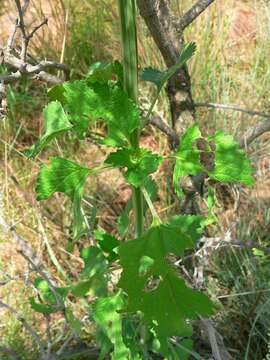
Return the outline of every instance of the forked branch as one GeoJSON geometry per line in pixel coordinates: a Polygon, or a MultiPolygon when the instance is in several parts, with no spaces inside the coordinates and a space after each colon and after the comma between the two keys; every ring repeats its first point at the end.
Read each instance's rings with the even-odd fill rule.
{"type": "Polygon", "coordinates": [[[28,60],[30,57],[28,53],[28,49],[30,42],[38,30],[48,23],[48,19],[45,18],[42,22],[34,27],[31,31],[27,32],[25,21],[25,15],[29,6],[30,0],[25,0],[23,6],[20,0],[14,0],[18,14],[10,35],[7,41],[6,45],[0,45],[0,65],[3,65],[12,70],[0,76],[0,116],[5,114],[7,110],[5,91],[5,85],[17,81],[23,77],[27,77],[31,79],[37,79],[53,85],[61,83],[69,77],[69,70],[66,65],[57,63],[52,61],[38,61],[34,60],[34,65],[32,56],[30,61],[28,60]],[[62,70],[64,73],[64,79],[46,72],[50,69],[62,70]],[[17,35],[19,36],[21,41],[21,45],[17,47],[16,42],[17,35]],[[18,33],[20,29],[20,35],[18,33]]]}

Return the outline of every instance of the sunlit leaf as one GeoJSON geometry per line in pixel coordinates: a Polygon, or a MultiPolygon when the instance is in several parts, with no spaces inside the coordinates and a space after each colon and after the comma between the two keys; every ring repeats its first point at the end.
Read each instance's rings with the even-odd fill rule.
{"type": "Polygon", "coordinates": [[[162,160],[161,156],[154,154],[147,150],[142,148],[138,149],[124,148],[126,149],[121,149],[116,152],[110,154],[107,158],[105,162],[115,167],[126,168],[128,169],[124,174],[127,182],[132,185],[136,187],[142,186],[152,172],[153,174],[157,169],[162,160]]]}
{"type": "Polygon", "coordinates": [[[68,117],[65,112],[60,102],[55,101],[48,104],[45,108],[43,112],[45,128],[44,133],[39,139],[36,144],[31,147],[32,148],[25,152],[26,156],[33,157],[37,155],[48,143],[59,135],[67,131],[72,129],[73,125],[69,122],[68,117]]]}
{"type": "Polygon", "coordinates": [[[252,175],[254,171],[249,160],[246,156],[244,150],[240,148],[239,144],[234,140],[232,136],[224,134],[222,131],[218,131],[216,134],[208,138],[209,141],[213,141],[216,145],[215,158],[215,165],[214,170],[209,172],[209,177],[218,181],[225,183],[241,183],[247,185],[251,185],[254,183],[254,179],[252,175]]]}
{"type": "Polygon", "coordinates": [[[122,331],[122,317],[119,312],[124,308],[124,302],[121,294],[119,293],[110,297],[101,298],[97,300],[94,308],[93,317],[96,322],[102,329],[106,334],[114,346],[114,349],[111,355],[112,360],[126,360],[130,359],[130,351],[126,346],[123,340],[122,331]]]}
{"type": "Polygon", "coordinates": [[[80,233],[82,227],[84,223],[83,215],[81,209],[81,199],[83,194],[83,190],[87,177],[90,173],[90,169],[84,168],[75,163],[62,158],[55,157],[50,159],[51,160],[50,164],[42,167],[38,176],[36,190],[37,196],[37,200],[44,200],[49,198],[56,192],[61,192],[66,194],[72,200],[73,206],[74,232],[74,238],[76,239],[80,233]]]}
{"type": "Polygon", "coordinates": [[[164,85],[169,79],[172,76],[182,67],[185,65],[188,60],[192,57],[195,52],[196,48],[196,44],[193,42],[185,45],[182,50],[178,59],[177,63],[165,71],[163,72],[160,71],[152,68],[147,68],[143,70],[140,76],[141,80],[151,82],[155,84],[158,88],[158,90],[161,90],[164,85]]]}

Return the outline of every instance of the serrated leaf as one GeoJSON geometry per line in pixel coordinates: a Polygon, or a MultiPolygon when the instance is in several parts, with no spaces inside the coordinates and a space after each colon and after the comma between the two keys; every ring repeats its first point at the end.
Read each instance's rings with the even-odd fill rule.
{"type": "Polygon", "coordinates": [[[107,256],[108,261],[112,262],[118,259],[118,255],[116,251],[115,251],[118,246],[120,245],[120,241],[113,236],[104,232],[100,231],[95,231],[95,238],[98,243],[100,247],[103,251],[104,252],[108,254],[108,258],[107,256]]]}
{"type": "Polygon", "coordinates": [[[138,107],[128,96],[120,86],[112,86],[106,83],[100,83],[96,82],[91,84],[86,81],[76,81],[74,82],[68,82],[63,84],[64,92],[58,90],[54,96],[59,95],[59,100],[64,98],[63,105],[68,113],[70,121],[74,124],[74,129],[82,139],[91,122],[101,119],[105,121],[108,127],[108,135],[105,142],[111,146],[122,146],[129,143],[130,134],[139,126],[140,118],[140,113],[138,107]]]}
{"type": "Polygon", "coordinates": [[[89,247],[81,250],[81,254],[80,255],[84,262],[84,267],[80,275],[80,277],[82,280],[75,284],[71,286],[72,293],[76,296],[81,297],[85,296],[90,293],[96,296],[105,296],[107,293],[107,283],[108,281],[106,273],[108,269],[108,262],[103,254],[102,250],[96,247],[89,247]]]}
{"type": "Polygon", "coordinates": [[[226,135],[221,131],[219,131],[214,135],[207,138],[203,138],[197,124],[195,124],[188,129],[184,135],[175,155],[176,159],[175,167],[173,177],[174,188],[178,195],[182,195],[179,182],[180,178],[189,175],[196,175],[202,172],[207,174],[210,178],[221,182],[230,183],[242,183],[247,185],[251,185],[255,182],[252,176],[252,168],[250,162],[247,158],[244,151],[240,147],[234,140],[232,136],[226,135]]]}
{"type": "Polygon", "coordinates": [[[245,153],[243,149],[241,149],[238,143],[234,140],[232,136],[224,134],[222,131],[218,131],[215,135],[209,137],[208,140],[214,142],[216,146],[215,157],[215,165],[214,170],[208,173],[210,178],[224,183],[236,183],[238,182],[246,185],[250,185],[254,184],[254,179],[252,176],[253,170],[250,162],[245,153]]]}
{"type": "Polygon", "coordinates": [[[183,215],[181,216],[173,216],[170,220],[169,225],[174,226],[180,228],[183,233],[188,235],[192,240],[194,245],[195,245],[197,241],[201,236],[203,232],[205,219],[203,216],[183,215]]]}
{"type": "Polygon", "coordinates": [[[107,270],[108,264],[106,259],[101,249],[92,246],[92,247],[85,248],[81,250],[81,252],[80,257],[83,259],[84,263],[84,268],[82,272],[82,276],[87,279],[89,279],[98,273],[103,273],[107,270]]]}
{"type": "Polygon", "coordinates": [[[143,313],[143,321],[150,326],[154,326],[158,335],[167,337],[175,335],[186,336],[191,334],[191,328],[186,319],[191,319],[196,318],[197,314],[207,316],[211,314],[213,310],[210,300],[203,294],[193,291],[186,286],[184,280],[180,279],[167,261],[167,257],[172,253],[178,256],[182,256],[185,250],[194,247],[194,240],[188,235],[182,232],[180,227],[169,225],[162,225],[151,228],[144,236],[121,245],[119,249],[120,261],[123,271],[118,285],[128,294],[128,302],[127,311],[133,313],[139,311],[143,313]],[[144,256],[150,257],[154,261],[148,270],[146,274],[140,274],[139,270],[141,265],[141,261],[144,256]],[[158,279],[157,284],[152,285],[152,280],[158,279]]]}
{"type": "Polygon", "coordinates": [[[59,157],[49,159],[51,160],[49,165],[42,166],[38,176],[36,190],[38,201],[48,199],[56,192],[60,192],[64,193],[71,198],[73,205],[73,215],[74,223],[73,234],[75,239],[77,239],[82,227],[84,223],[84,218],[81,209],[81,199],[83,194],[83,190],[87,177],[90,173],[90,169],[84,168],[75,163],[59,157]]]}
{"type": "Polygon", "coordinates": [[[155,172],[159,165],[162,160],[162,157],[147,150],[142,148],[136,149],[124,148],[126,149],[121,149],[116,152],[110,154],[104,162],[116,167],[125,167],[128,169],[124,174],[126,181],[131,185],[135,187],[142,186],[148,178],[150,174],[155,172]]]}
{"type": "Polygon", "coordinates": [[[179,59],[176,64],[171,67],[165,71],[163,72],[160,71],[152,68],[148,68],[143,70],[140,76],[141,80],[151,82],[155,84],[158,88],[160,90],[169,79],[172,76],[182,67],[185,65],[188,60],[192,57],[195,52],[196,48],[196,45],[193,41],[192,43],[186,44],[180,54],[179,59]]]}
{"type": "Polygon", "coordinates": [[[189,128],[183,136],[180,144],[175,154],[176,158],[175,166],[173,176],[173,182],[176,193],[180,196],[182,193],[180,187],[179,181],[181,177],[189,175],[195,175],[205,170],[204,169],[200,162],[200,151],[193,146],[197,139],[201,138],[201,133],[197,124],[195,124],[189,128]]]}
{"type": "Polygon", "coordinates": [[[86,79],[91,83],[99,82],[100,83],[106,83],[110,80],[111,80],[114,75],[117,75],[118,79],[118,80],[121,84],[123,81],[123,69],[121,64],[117,61],[112,62],[106,61],[102,61],[104,62],[97,62],[91,65],[88,73],[86,79]]]}
{"type": "Polygon", "coordinates": [[[124,302],[121,294],[119,293],[111,297],[101,298],[97,300],[94,308],[93,317],[95,321],[107,335],[114,347],[113,353],[111,355],[112,360],[126,360],[130,359],[130,351],[126,346],[123,340],[122,333],[122,318],[119,313],[124,307],[124,302]]]}
{"type": "Polygon", "coordinates": [[[55,101],[48,104],[44,109],[43,114],[45,125],[44,133],[39,139],[35,145],[34,145],[28,150],[24,153],[28,157],[33,157],[37,155],[48,143],[59,135],[63,133],[72,129],[73,125],[69,122],[68,117],[65,112],[60,102],[59,101],[55,101]]]}

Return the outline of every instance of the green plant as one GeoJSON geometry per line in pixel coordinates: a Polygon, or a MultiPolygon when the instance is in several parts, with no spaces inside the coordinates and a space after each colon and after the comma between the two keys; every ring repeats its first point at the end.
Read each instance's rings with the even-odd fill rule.
{"type": "MultiPolygon", "coordinates": [[[[192,319],[213,314],[214,306],[207,296],[189,288],[173,267],[173,257],[183,257],[185,250],[194,248],[205,227],[212,219],[211,208],[213,191],[209,191],[209,217],[193,216],[176,216],[162,223],[151,200],[151,190],[155,186],[151,174],[155,173],[165,157],[140,147],[139,139],[142,130],[148,122],[160,92],[169,78],[191,58],[195,50],[194,42],[185,46],[176,65],[165,71],[148,68],[142,72],[141,79],[153,83],[157,89],[156,94],[145,118],[141,118],[139,107],[137,103],[138,77],[135,13],[134,0],[118,0],[122,31],[123,67],[119,62],[97,63],[92,66],[85,79],[56,86],[49,91],[50,102],[44,110],[45,131],[37,143],[27,152],[27,156],[34,157],[53,139],[66,132],[71,132],[82,141],[86,137],[90,125],[101,119],[107,127],[106,138],[96,138],[95,141],[112,149],[103,164],[91,169],[60,157],[52,157],[49,164],[42,166],[38,177],[36,191],[38,200],[46,200],[57,192],[62,192],[70,198],[72,205],[74,242],[82,243],[85,237],[94,238],[92,246],[83,248],[80,253],[84,264],[79,280],[75,283],[70,279],[66,287],[53,287],[46,279],[38,278],[35,283],[40,298],[31,297],[30,302],[33,309],[47,316],[56,312],[64,312],[67,322],[79,337],[82,331],[82,324],[73,313],[71,303],[77,298],[85,300],[91,295],[93,300],[84,302],[90,317],[97,325],[96,340],[100,346],[100,359],[110,352],[112,359],[149,359],[159,354],[169,359],[187,359],[190,355],[199,358],[192,350],[192,319]],[[132,189],[132,205],[135,233],[133,239],[126,239],[126,224],[117,237],[91,228],[82,205],[83,192],[88,177],[114,168],[121,168],[126,181],[132,189]],[[144,223],[145,207],[150,209],[153,219],[152,227],[146,229],[144,223]],[[114,273],[117,266],[121,269],[120,281],[115,281],[114,273]]],[[[182,177],[188,175],[193,176],[203,172],[211,179],[225,183],[238,182],[249,185],[253,183],[252,169],[243,152],[232,138],[220,131],[212,136],[204,137],[196,123],[186,131],[176,152],[165,158],[175,162],[173,181],[176,193],[183,197],[179,184],[182,177]]]]}

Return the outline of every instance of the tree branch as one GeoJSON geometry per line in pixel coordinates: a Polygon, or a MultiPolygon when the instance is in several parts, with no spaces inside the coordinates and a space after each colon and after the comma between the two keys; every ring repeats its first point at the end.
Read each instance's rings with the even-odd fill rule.
{"type": "Polygon", "coordinates": [[[182,17],[178,25],[178,26],[181,32],[182,31],[188,26],[203,12],[216,0],[198,0],[197,3],[192,6],[191,9],[186,12],[182,17]]]}
{"type": "Polygon", "coordinates": [[[52,85],[60,84],[69,78],[69,69],[66,65],[57,63],[52,61],[42,61],[34,63],[34,65],[28,61],[28,54],[27,54],[29,43],[37,31],[43,26],[48,24],[48,19],[44,19],[40,24],[36,26],[28,33],[25,24],[24,17],[29,5],[30,0],[25,0],[23,7],[20,0],[14,0],[18,14],[14,25],[8,40],[6,46],[0,46],[0,65],[6,65],[13,70],[11,72],[0,76],[0,117],[5,116],[7,111],[7,107],[5,93],[5,84],[13,83],[19,80],[24,76],[29,77],[27,78],[40,80],[52,85]],[[49,69],[57,69],[63,71],[65,76],[62,78],[51,74],[45,71],[49,69]],[[21,41],[21,46],[16,49],[14,45],[18,29],[20,29],[21,41]]]}
{"type": "MultiPolygon", "coordinates": [[[[270,114],[268,114],[256,111],[246,110],[241,108],[241,111],[238,106],[230,105],[230,110],[234,110],[243,112],[248,114],[252,116],[259,116],[267,118],[268,120],[259,123],[247,130],[245,134],[238,140],[240,147],[244,148],[249,145],[257,138],[270,130],[270,114]]],[[[149,120],[149,124],[155,127],[165,134],[166,134],[172,144],[172,148],[178,148],[180,141],[179,136],[176,131],[169,126],[165,121],[158,116],[154,116],[149,120]]]]}
{"type": "Polygon", "coordinates": [[[225,104],[212,103],[202,102],[198,102],[200,103],[195,103],[195,107],[205,107],[219,109],[230,110],[234,110],[236,111],[245,113],[251,116],[258,116],[268,118],[270,118],[270,113],[266,113],[242,108],[237,105],[225,104]]]}
{"type": "Polygon", "coordinates": [[[243,137],[239,140],[239,143],[241,147],[245,147],[249,145],[251,143],[257,138],[265,133],[270,131],[270,118],[266,121],[264,121],[247,130],[243,137]]]}

